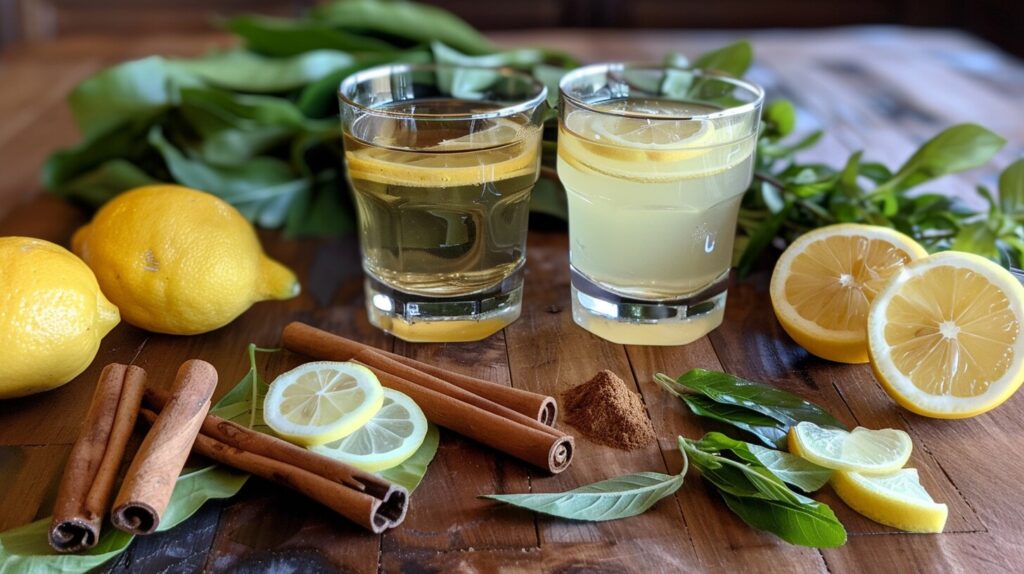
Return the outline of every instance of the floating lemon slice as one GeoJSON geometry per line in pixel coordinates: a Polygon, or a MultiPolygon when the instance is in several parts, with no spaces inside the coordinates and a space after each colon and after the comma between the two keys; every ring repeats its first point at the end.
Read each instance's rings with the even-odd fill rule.
{"type": "Polygon", "coordinates": [[[909,532],[934,533],[942,532],[948,516],[948,507],[944,504],[936,503],[920,483],[917,470],[909,467],[887,475],[873,476],[841,471],[833,474],[831,483],[838,496],[850,507],[871,520],[909,532]]]}
{"type": "Polygon", "coordinates": [[[428,422],[422,411],[411,398],[400,392],[385,388],[383,405],[374,417],[357,431],[338,441],[310,447],[311,450],[350,464],[368,472],[376,472],[397,466],[415,454],[425,439],[428,428],[428,422]]]}
{"type": "Polygon", "coordinates": [[[791,427],[788,438],[789,452],[825,468],[876,475],[892,473],[903,467],[909,459],[912,449],[912,440],[905,431],[894,429],[871,430],[859,426],[851,432],[840,429],[819,426],[805,421],[791,427]]]}
{"type": "Polygon", "coordinates": [[[812,354],[830,360],[847,363],[863,363],[868,361],[866,325],[871,302],[890,278],[911,261],[928,255],[925,249],[908,236],[888,228],[855,224],[839,224],[820,228],[805,234],[792,243],[780,257],[773,271],[770,288],[772,305],[782,327],[795,341],[812,354]]]}
{"type": "MultiPolygon", "coordinates": [[[[591,154],[618,161],[633,163],[647,161],[662,163],[682,162],[702,156],[712,149],[715,130],[714,124],[708,120],[688,120],[660,119],[655,116],[663,114],[673,111],[641,108],[634,106],[625,111],[640,113],[649,113],[653,117],[637,117],[597,113],[587,110],[574,110],[567,115],[564,122],[566,129],[573,133],[568,140],[571,156],[586,156],[591,154]],[[581,148],[573,154],[574,147],[581,148]]],[[[663,167],[658,170],[676,171],[671,167],[663,167]]],[[[697,166],[687,166],[691,171],[697,166]]]]}
{"type": "Polygon", "coordinates": [[[350,177],[391,185],[414,187],[446,187],[481,184],[534,174],[538,171],[539,153],[539,129],[531,127],[521,126],[510,120],[499,118],[487,129],[457,138],[442,141],[427,150],[405,151],[380,147],[367,147],[346,153],[346,164],[350,177]]]}
{"type": "Polygon", "coordinates": [[[281,437],[298,444],[307,446],[322,444],[338,440],[353,433],[370,420],[381,408],[384,398],[383,388],[372,371],[358,364],[346,362],[312,362],[300,366],[279,376],[271,385],[264,401],[264,417],[268,425],[281,437]]]}
{"type": "Polygon", "coordinates": [[[899,404],[916,413],[939,418],[965,418],[991,410],[1009,398],[1024,382],[1024,337],[1020,333],[1024,312],[1024,288],[1008,271],[980,256],[956,252],[943,252],[908,265],[878,294],[871,308],[868,324],[869,349],[874,373],[885,389],[899,404]]]}

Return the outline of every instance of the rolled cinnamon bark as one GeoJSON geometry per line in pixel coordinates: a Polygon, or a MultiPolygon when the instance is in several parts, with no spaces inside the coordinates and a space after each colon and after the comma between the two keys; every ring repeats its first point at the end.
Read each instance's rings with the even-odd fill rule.
{"type": "Polygon", "coordinates": [[[565,470],[571,463],[574,452],[574,438],[545,426],[543,430],[517,422],[456,399],[448,395],[416,384],[388,372],[370,368],[378,377],[382,385],[409,395],[423,411],[428,420],[498,450],[556,474],[565,470]]]}
{"type": "Polygon", "coordinates": [[[293,322],[285,327],[283,334],[283,346],[288,347],[289,343],[295,346],[316,347],[317,353],[304,353],[327,360],[343,361],[355,358],[361,352],[370,350],[391,360],[453,385],[536,420],[548,426],[554,426],[557,416],[557,403],[552,397],[506,386],[454,372],[345,338],[299,322],[293,322]]]}
{"type": "Polygon", "coordinates": [[[126,475],[114,504],[111,519],[115,527],[126,532],[139,535],[150,534],[156,530],[169,501],[176,481],[184,465],[204,419],[211,405],[210,400],[216,387],[217,373],[213,366],[201,360],[190,360],[182,364],[178,371],[170,399],[148,432],[126,475]]]}
{"type": "MultiPolygon", "coordinates": [[[[291,488],[324,505],[359,525],[377,534],[398,525],[405,519],[408,506],[408,493],[406,489],[374,475],[268,435],[254,431],[213,415],[207,415],[192,450],[215,461],[291,488]]],[[[156,414],[143,408],[143,416],[148,421],[155,421],[156,414]]],[[[157,396],[147,394],[147,402],[158,405],[161,399],[157,396]]]]}
{"type": "Polygon", "coordinates": [[[93,547],[98,543],[103,519],[107,511],[115,480],[137,417],[146,381],[146,372],[138,367],[119,364],[108,364],[102,371],[83,424],[83,430],[71,450],[58,493],[48,537],[51,547],[62,553],[79,552],[93,547]]]}

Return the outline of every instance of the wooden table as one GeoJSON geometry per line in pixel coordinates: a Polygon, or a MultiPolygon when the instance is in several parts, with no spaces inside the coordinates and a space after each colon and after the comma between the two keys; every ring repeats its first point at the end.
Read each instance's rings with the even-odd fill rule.
{"type": "MultiPolygon", "coordinates": [[[[367,535],[301,497],[256,479],[232,500],[210,503],[176,530],[139,540],[107,568],[116,571],[469,571],[734,571],[738,572],[1013,571],[1024,561],[1022,474],[1024,397],[1017,396],[991,414],[964,421],[941,421],[918,417],[894,406],[865,367],[831,364],[808,355],[783,334],[767,303],[765,272],[731,288],[725,325],[697,343],[668,349],[609,344],[576,327],[570,318],[566,234],[534,231],[530,238],[523,317],[503,332],[475,345],[413,345],[387,337],[369,326],[364,315],[357,244],[352,236],[320,241],[285,241],[268,231],[262,235],[268,253],[292,266],[303,280],[303,295],[287,303],[261,303],[225,329],[195,338],[156,336],[123,324],[106,338],[95,364],[71,384],[42,395],[0,403],[0,531],[48,515],[63,464],[101,366],[115,360],[144,366],[157,382],[167,385],[180,361],[198,357],[215,363],[221,376],[218,398],[247,372],[246,343],[277,344],[281,326],[296,318],[426,361],[516,387],[556,394],[607,367],[637,387],[658,430],[659,445],[629,454],[578,439],[578,455],[570,471],[552,478],[448,432],[403,526],[383,536],[367,535]],[[679,471],[676,434],[698,437],[706,427],[651,382],[653,372],[680,373],[696,366],[777,384],[823,405],[848,425],[903,428],[915,438],[912,465],[920,470],[927,489],[951,507],[945,535],[903,535],[858,516],[828,491],[821,495],[848,528],[850,541],[840,549],[820,551],[792,546],[747,527],[692,473],[679,493],[638,518],[599,524],[574,523],[535,515],[477,499],[479,493],[561,490],[632,471],[679,471]]],[[[829,136],[809,155],[838,164],[853,149],[867,148],[869,157],[896,164],[923,140],[950,123],[972,121],[994,128],[1011,142],[991,168],[945,181],[936,188],[963,194],[977,182],[992,183],[998,169],[1020,154],[1024,143],[1024,68],[971,38],[953,33],[881,29],[752,33],[758,64],[750,75],[773,95],[791,98],[799,105],[801,128],[827,127],[829,136]]],[[[77,140],[62,98],[80,79],[115,61],[154,53],[196,54],[226,39],[206,36],[129,40],[111,38],[66,40],[19,49],[0,58],[0,211],[7,212],[0,235],[32,235],[64,243],[87,216],[70,205],[37,194],[39,165],[47,153],[77,140]]],[[[562,31],[500,35],[501,43],[558,45],[587,59],[657,59],[670,49],[692,54],[735,38],[738,34],[681,32],[631,33],[562,31]]],[[[297,361],[277,354],[264,363],[264,374],[272,377],[297,361]]]]}

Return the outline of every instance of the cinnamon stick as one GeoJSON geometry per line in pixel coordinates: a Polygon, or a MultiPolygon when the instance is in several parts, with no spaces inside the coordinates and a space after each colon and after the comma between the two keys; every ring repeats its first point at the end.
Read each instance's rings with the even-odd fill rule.
{"type": "Polygon", "coordinates": [[[217,372],[213,366],[201,360],[190,360],[182,364],[178,371],[170,399],[148,432],[126,475],[114,505],[111,517],[114,526],[121,530],[138,535],[150,534],[156,530],[169,501],[176,481],[183,467],[205,417],[211,405],[210,401],[217,382],[217,372]]]}
{"type": "Polygon", "coordinates": [[[362,351],[369,350],[435,378],[440,379],[476,395],[537,420],[548,426],[554,426],[557,416],[557,403],[552,397],[506,386],[454,372],[380,349],[318,329],[300,322],[293,322],[285,327],[283,334],[284,346],[288,346],[289,341],[296,345],[307,344],[311,341],[323,342],[329,337],[330,344],[318,356],[326,360],[334,360],[343,361],[353,359],[362,351]]]}
{"type": "MultiPolygon", "coordinates": [[[[302,448],[272,436],[252,430],[214,415],[207,415],[193,446],[194,452],[221,463],[289,487],[324,505],[359,525],[376,533],[395,527],[403,521],[407,511],[408,493],[406,489],[344,463],[302,448]]],[[[147,390],[146,403],[158,407],[166,401],[166,397],[147,390]]],[[[153,411],[143,410],[144,417],[155,418],[153,411]]]]}
{"type": "Polygon", "coordinates": [[[109,364],[102,370],[83,424],[83,430],[72,448],[60,485],[48,537],[51,547],[62,553],[79,552],[93,547],[98,543],[103,519],[107,511],[116,476],[137,417],[146,381],[146,372],[138,367],[119,364],[109,364]]]}

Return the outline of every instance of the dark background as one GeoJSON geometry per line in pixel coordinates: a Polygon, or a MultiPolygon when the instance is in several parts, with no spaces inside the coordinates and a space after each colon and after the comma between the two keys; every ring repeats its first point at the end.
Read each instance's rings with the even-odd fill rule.
{"type": "MultiPolygon", "coordinates": [[[[483,30],[562,27],[573,28],[724,28],[821,27],[866,24],[888,24],[956,28],[981,36],[1017,55],[1024,56],[1024,0],[526,0],[433,0],[428,3],[448,8],[483,30]]],[[[0,46],[61,36],[83,34],[153,34],[163,32],[199,32],[214,29],[211,15],[253,12],[281,15],[297,15],[316,0],[0,0],[0,46]]]]}

